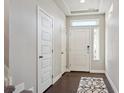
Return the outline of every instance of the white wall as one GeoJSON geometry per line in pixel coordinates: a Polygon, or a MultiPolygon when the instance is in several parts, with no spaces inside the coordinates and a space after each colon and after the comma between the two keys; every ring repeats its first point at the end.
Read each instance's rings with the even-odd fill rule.
{"type": "Polygon", "coordinates": [[[15,85],[19,84],[23,82],[25,83],[25,88],[27,89],[33,87],[35,92],[36,93],[36,79],[37,81],[36,72],[37,68],[36,67],[36,57],[37,53],[36,48],[37,50],[36,39],[36,30],[37,32],[36,21],[37,16],[36,13],[37,11],[36,6],[37,4],[49,14],[54,17],[54,32],[53,30],[54,36],[54,77],[55,77],[61,73],[61,29],[60,29],[62,24],[65,25],[65,16],[63,12],[59,9],[53,1],[54,0],[11,0],[10,7],[11,7],[10,10],[10,35],[9,40],[10,38],[9,55],[10,67],[12,75],[13,83],[15,85]]]}
{"type": "Polygon", "coordinates": [[[11,72],[12,76],[12,80],[14,85],[17,85],[24,82],[26,90],[27,89],[31,87],[34,87],[36,91],[36,0],[11,0],[10,5],[10,12],[9,33],[9,59],[11,72]]]}
{"type": "Polygon", "coordinates": [[[109,9],[111,5],[112,3],[113,2],[109,3],[109,8],[106,10],[108,10],[106,14],[106,72],[111,80],[111,83],[113,87],[116,92],[115,93],[119,92],[119,12],[118,8],[119,10],[118,6],[119,8],[118,2],[120,1],[116,0],[112,0],[114,1],[113,4],[113,11],[111,15],[110,16],[109,9]]]}
{"type": "MultiPolygon", "coordinates": [[[[105,49],[105,20],[104,15],[83,15],[81,16],[75,16],[67,17],[67,30],[69,33],[70,25],[70,20],[74,20],[89,19],[98,19],[99,17],[100,23],[100,59],[102,59],[98,62],[92,60],[91,65],[91,71],[104,71],[105,69],[105,51],[104,53],[105,49]]],[[[69,58],[68,60],[69,56],[69,50],[68,52],[69,48],[68,50],[69,46],[69,42],[68,44],[69,40],[69,35],[68,33],[67,40],[67,63],[69,67],[69,58]]]]}

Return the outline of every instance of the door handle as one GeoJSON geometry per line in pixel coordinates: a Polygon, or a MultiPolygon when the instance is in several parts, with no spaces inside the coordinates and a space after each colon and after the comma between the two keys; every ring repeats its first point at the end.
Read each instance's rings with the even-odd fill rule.
{"type": "Polygon", "coordinates": [[[90,47],[88,44],[87,46],[88,50],[90,47]]]}
{"type": "Polygon", "coordinates": [[[39,58],[43,58],[43,56],[39,56],[39,58]]]}
{"type": "Polygon", "coordinates": [[[61,52],[61,54],[64,54],[64,52],[61,52]]]}
{"type": "Polygon", "coordinates": [[[91,46],[87,45],[87,54],[90,54],[90,47],[91,46]]]}

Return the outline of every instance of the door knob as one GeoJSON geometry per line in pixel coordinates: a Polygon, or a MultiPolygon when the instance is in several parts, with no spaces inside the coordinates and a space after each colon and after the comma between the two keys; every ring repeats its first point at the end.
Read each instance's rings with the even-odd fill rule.
{"type": "Polygon", "coordinates": [[[88,44],[87,48],[89,49],[90,47],[88,44]]]}
{"type": "Polygon", "coordinates": [[[91,53],[90,52],[90,47],[91,46],[87,45],[87,54],[91,53]]]}
{"type": "Polygon", "coordinates": [[[64,52],[61,52],[61,54],[64,54],[64,52]]]}
{"type": "Polygon", "coordinates": [[[43,56],[39,56],[39,58],[43,58],[43,56]]]}

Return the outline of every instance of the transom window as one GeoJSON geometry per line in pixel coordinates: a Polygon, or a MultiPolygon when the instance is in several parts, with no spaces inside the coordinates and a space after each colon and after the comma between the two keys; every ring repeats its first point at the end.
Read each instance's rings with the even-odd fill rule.
{"type": "Polygon", "coordinates": [[[72,20],[71,22],[71,26],[74,27],[89,26],[98,26],[99,24],[99,20],[97,19],[93,19],[95,20],[92,19],[90,20],[72,20]]]}

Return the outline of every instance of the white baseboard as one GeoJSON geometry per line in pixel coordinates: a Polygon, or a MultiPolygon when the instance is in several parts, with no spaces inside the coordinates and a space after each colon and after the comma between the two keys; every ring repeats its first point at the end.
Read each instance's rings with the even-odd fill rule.
{"type": "Polygon", "coordinates": [[[60,74],[54,78],[53,79],[53,84],[59,80],[61,78],[62,74],[60,74]]]}
{"type": "Polygon", "coordinates": [[[115,93],[119,93],[116,87],[110,77],[108,73],[106,71],[105,74],[107,78],[113,89],[115,93]]]}
{"type": "MultiPolygon", "coordinates": [[[[105,70],[90,70],[90,73],[105,73],[105,70]]],[[[70,69],[67,69],[66,72],[70,72],[70,69]]]]}
{"type": "Polygon", "coordinates": [[[105,70],[91,70],[90,73],[105,73],[105,70]]]}
{"type": "Polygon", "coordinates": [[[70,69],[67,69],[66,72],[70,72],[70,69]]]}
{"type": "Polygon", "coordinates": [[[15,86],[15,91],[12,93],[19,93],[25,89],[24,83],[22,83],[15,86]]]}
{"type": "Polygon", "coordinates": [[[29,88],[28,90],[32,91],[32,93],[34,93],[34,87],[29,88]]]}

